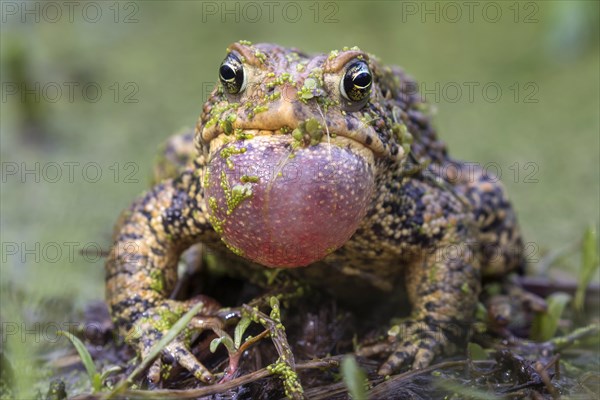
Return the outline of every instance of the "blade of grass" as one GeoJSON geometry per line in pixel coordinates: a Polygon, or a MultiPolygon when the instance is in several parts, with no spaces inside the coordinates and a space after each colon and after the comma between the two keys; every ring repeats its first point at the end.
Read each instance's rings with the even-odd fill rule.
{"type": "Polygon", "coordinates": [[[120,371],[123,369],[119,366],[113,366],[111,367],[110,367],[104,371],[102,373],[100,376],[101,382],[103,382],[112,374],[120,371]]]}
{"type": "Polygon", "coordinates": [[[532,325],[531,334],[531,339],[538,341],[546,341],[550,339],[555,335],[559,320],[567,304],[571,300],[571,296],[565,293],[558,292],[549,296],[546,300],[548,307],[546,313],[538,313],[535,317],[532,325]]]}
{"type": "Polygon", "coordinates": [[[367,382],[365,373],[358,365],[354,357],[350,355],[346,355],[342,361],[341,366],[341,370],[344,382],[353,400],[366,400],[367,398],[365,387],[365,382],[367,382]]]}
{"type": "Polygon", "coordinates": [[[252,321],[247,317],[242,317],[238,323],[235,329],[234,335],[234,339],[235,349],[239,349],[241,344],[243,335],[246,330],[252,321]]]}
{"type": "Polygon", "coordinates": [[[489,358],[488,355],[482,347],[478,344],[473,342],[469,342],[468,344],[467,351],[470,359],[473,360],[486,360],[489,358]]]}
{"type": "Polygon", "coordinates": [[[575,295],[573,306],[578,311],[582,311],[584,303],[586,290],[593,276],[600,264],[598,249],[598,238],[596,229],[591,226],[586,229],[581,244],[581,267],[578,278],[578,284],[575,295]]]}
{"type": "Polygon", "coordinates": [[[212,340],[209,347],[210,352],[213,353],[215,352],[220,344],[223,344],[226,348],[229,354],[236,352],[236,348],[233,341],[229,335],[225,335],[220,337],[219,337],[212,340]]]}
{"type": "Polygon", "coordinates": [[[99,391],[101,388],[101,383],[100,376],[97,371],[96,367],[91,356],[89,352],[82,341],[71,333],[64,331],[58,331],[57,334],[65,337],[69,339],[77,351],[82,362],[86,370],[90,380],[90,382],[94,391],[99,391]]]}

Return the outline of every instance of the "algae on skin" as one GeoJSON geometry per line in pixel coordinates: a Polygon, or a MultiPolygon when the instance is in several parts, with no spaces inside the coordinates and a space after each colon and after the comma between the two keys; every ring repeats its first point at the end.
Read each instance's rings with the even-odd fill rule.
{"type": "Polygon", "coordinates": [[[246,199],[251,197],[253,193],[252,190],[251,183],[247,182],[242,185],[238,184],[231,188],[227,178],[226,172],[222,171],[221,174],[221,187],[224,193],[227,206],[227,210],[226,214],[230,215],[241,202],[246,199]]]}

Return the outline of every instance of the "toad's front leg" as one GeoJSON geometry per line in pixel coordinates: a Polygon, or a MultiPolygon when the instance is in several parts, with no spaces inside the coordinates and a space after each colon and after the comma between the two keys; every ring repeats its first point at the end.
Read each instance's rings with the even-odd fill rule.
{"type": "Polygon", "coordinates": [[[429,365],[435,356],[444,351],[449,353],[457,343],[464,342],[469,330],[469,325],[473,317],[481,287],[478,261],[472,250],[460,242],[448,242],[447,246],[442,244],[437,249],[409,267],[406,278],[407,290],[413,308],[410,320],[400,327],[397,348],[380,369],[380,374],[386,375],[406,364],[412,363],[412,369],[420,369],[429,365]]]}
{"type": "Polygon", "coordinates": [[[469,330],[469,324],[473,317],[480,289],[480,273],[478,260],[471,250],[455,239],[438,245],[434,251],[426,252],[409,265],[406,275],[406,287],[412,307],[411,316],[390,330],[390,342],[360,349],[359,354],[367,356],[381,352],[392,353],[379,370],[379,374],[387,375],[397,371],[403,367],[411,367],[415,369],[425,368],[432,362],[435,356],[445,352],[449,353],[454,349],[456,344],[464,342],[469,330]]]}
{"type": "MultiPolygon", "coordinates": [[[[214,232],[209,224],[201,187],[201,168],[183,172],[179,178],[160,183],[138,200],[123,214],[115,232],[114,243],[106,264],[106,297],[114,322],[127,343],[135,347],[142,359],[148,356],[150,350],[182,315],[198,301],[206,302],[201,313],[206,316],[214,312],[217,307],[216,303],[202,299],[181,302],[168,299],[177,279],[177,263],[182,250],[214,232]]],[[[163,358],[174,360],[194,374],[201,381],[210,382],[213,376],[190,352],[185,336],[181,335],[163,350],[163,358]]],[[[160,379],[160,358],[151,366],[148,378],[155,383],[160,379]]],[[[190,328],[200,330],[206,327],[206,319],[196,316],[190,324],[190,328]]]]}

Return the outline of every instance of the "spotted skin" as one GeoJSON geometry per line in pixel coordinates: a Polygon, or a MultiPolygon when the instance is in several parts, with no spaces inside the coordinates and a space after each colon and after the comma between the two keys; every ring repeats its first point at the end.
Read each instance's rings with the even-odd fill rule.
{"type": "MultiPolygon", "coordinates": [[[[347,150],[366,157],[373,172],[375,190],[365,216],[352,236],[343,246],[312,265],[294,270],[301,278],[313,281],[334,293],[350,282],[368,286],[384,300],[401,276],[412,308],[410,316],[394,328],[389,340],[360,350],[365,356],[388,352],[389,357],[378,372],[384,375],[399,371],[402,367],[424,368],[439,354],[452,351],[467,335],[480,290],[482,277],[503,275],[523,265],[522,243],[515,216],[502,185],[493,177],[465,163],[451,159],[431,124],[428,108],[415,89],[415,82],[399,68],[385,66],[375,57],[355,48],[309,56],[300,51],[269,44],[252,45],[241,41],[227,49],[241,59],[247,81],[245,90],[231,95],[219,83],[205,104],[193,135],[189,132],[169,138],[155,173],[157,184],[123,213],[116,227],[114,245],[107,262],[106,294],[113,318],[121,333],[143,358],[175,320],[199,300],[207,304],[189,327],[196,330],[206,329],[205,319],[213,315],[217,305],[204,298],[181,302],[168,299],[176,281],[176,266],[182,251],[196,243],[202,243],[215,251],[230,254],[213,227],[220,223],[211,215],[204,189],[205,174],[212,158],[217,157],[224,143],[250,141],[256,136],[294,135],[312,119],[318,120],[325,134],[309,145],[300,138],[296,146],[342,146],[341,136],[347,150]],[[340,91],[340,82],[348,65],[357,60],[367,61],[373,80],[369,99],[359,104],[345,99],[340,91]]],[[[163,359],[177,362],[205,382],[210,382],[213,375],[190,353],[186,337],[182,336],[164,350],[163,359]]],[[[160,359],[150,368],[149,379],[159,381],[160,359]]]]}

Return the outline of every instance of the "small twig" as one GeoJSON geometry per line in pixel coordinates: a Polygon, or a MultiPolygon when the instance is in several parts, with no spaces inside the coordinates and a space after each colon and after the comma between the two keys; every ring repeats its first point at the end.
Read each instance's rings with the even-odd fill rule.
{"type": "MultiPolygon", "coordinates": [[[[140,398],[161,399],[188,399],[224,393],[239,386],[253,382],[270,376],[274,374],[265,368],[259,370],[231,380],[227,382],[190,390],[130,390],[119,393],[124,397],[140,398]]],[[[326,359],[316,360],[297,364],[295,369],[300,370],[339,367],[339,357],[332,357],[326,359]]],[[[71,400],[91,400],[102,399],[101,394],[96,395],[82,395],[71,398],[71,400]]]]}
{"type": "MultiPolygon", "coordinates": [[[[306,397],[312,400],[320,400],[329,399],[336,395],[347,393],[348,389],[344,381],[323,386],[315,387],[310,389],[305,392],[306,397]]],[[[371,384],[371,381],[368,382],[371,384]]]]}
{"type": "Polygon", "coordinates": [[[258,307],[251,307],[247,305],[242,306],[244,312],[247,313],[252,320],[258,322],[268,330],[275,348],[279,356],[278,362],[273,365],[271,370],[280,372],[286,393],[290,398],[297,399],[304,399],[303,390],[299,381],[295,373],[296,369],[294,356],[286,336],[284,328],[278,316],[274,316],[273,312],[279,313],[279,303],[276,297],[271,297],[272,318],[259,310],[258,307]]]}
{"type": "Polygon", "coordinates": [[[600,324],[594,324],[579,328],[564,336],[556,337],[544,342],[536,342],[524,339],[519,339],[507,345],[500,342],[485,343],[487,346],[496,350],[500,350],[511,349],[518,352],[523,353],[541,352],[547,355],[553,352],[560,352],[575,344],[580,340],[594,335],[600,333],[600,324]]]}
{"type": "MultiPolygon", "coordinates": [[[[519,284],[526,290],[539,296],[544,298],[555,292],[563,292],[574,295],[578,286],[578,282],[574,280],[552,280],[544,277],[532,276],[523,276],[516,279],[519,284]]],[[[590,283],[586,289],[585,301],[588,306],[596,306],[600,300],[600,285],[597,283],[590,283]]]]}
{"type": "Polygon", "coordinates": [[[548,370],[552,365],[554,368],[554,376],[557,380],[560,379],[560,362],[559,364],[560,358],[560,354],[556,354],[549,360],[545,366],[543,366],[544,371],[548,371],[548,370]]]}
{"type": "Polygon", "coordinates": [[[288,343],[285,333],[281,328],[277,326],[277,322],[273,320],[268,316],[262,312],[247,305],[243,305],[243,310],[247,313],[254,319],[258,320],[270,333],[275,347],[280,357],[288,361],[291,367],[294,368],[294,356],[288,343]]]}
{"type": "Polygon", "coordinates": [[[558,399],[560,396],[558,392],[552,383],[549,375],[546,369],[541,362],[537,361],[534,366],[536,371],[539,375],[547,390],[549,392],[553,399],[558,399]]]}
{"type": "Polygon", "coordinates": [[[555,351],[559,351],[564,349],[574,344],[579,340],[583,339],[583,338],[597,334],[600,332],[600,324],[593,324],[588,326],[579,328],[567,335],[551,339],[544,343],[544,344],[548,346],[555,351]]]}
{"type": "Polygon", "coordinates": [[[258,335],[248,339],[243,343],[239,346],[238,352],[241,354],[249,348],[250,346],[259,341],[265,337],[270,333],[267,329],[258,335]]]}

